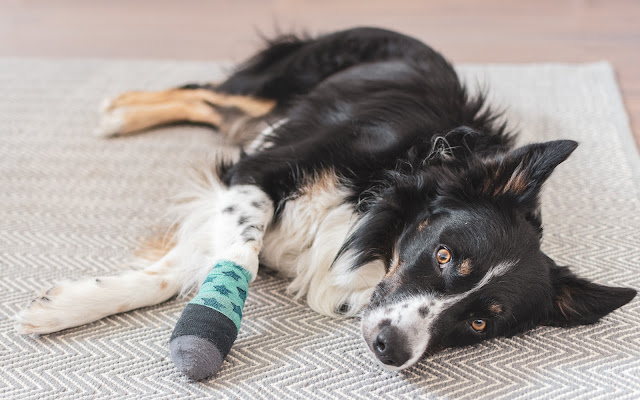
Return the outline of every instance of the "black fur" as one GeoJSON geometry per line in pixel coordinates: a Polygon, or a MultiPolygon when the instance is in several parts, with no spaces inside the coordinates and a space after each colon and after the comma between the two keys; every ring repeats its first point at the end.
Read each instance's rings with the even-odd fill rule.
{"type": "MultiPolygon", "coordinates": [[[[569,156],[578,144],[568,140],[535,144],[513,149],[511,133],[498,120],[499,115],[486,106],[484,96],[470,97],[449,63],[430,47],[412,38],[386,30],[359,28],[310,39],[286,36],[276,40],[244,65],[215,90],[277,100],[275,114],[289,119],[270,138],[273,147],[245,157],[227,169],[223,179],[229,184],[255,184],[264,189],[278,206],[288,201],[308,178],[329,170],[354,192],[350,199],[360,216],[359,228],[349,236],[338,256],[350,251],[357,255],[353,269],[379,258],[390,268],[394,249],[399,256],[399,268],[379,284],[365,313],[389,305],[408,294],[437,293],[443,296],[470,291],[494,265],[510,260],[515,263],[504,277],[494,280],[444,313],[433,328],[437,336],[426,351],[430,353],[444,347],[464,345],[499,335],[512,335],[541,324],[565,326],[596,322],[601,317],[631,300],[637,292],[632,289],[603,287],[578,278],[565,267],[559,267],[539,249],[542,232],[538,197],[541,188],[556,166],[569,156]],[[442,247],[451,250],[452,260],[444,269],[436,261],[435,252],[442,247]],[[479,333],[470,328],[471,320],[486,320],[487,328],[479,333]],[[462,275],[458,269],[464,260],[469,260],[470,272],[462,275]]],[[[379,337],[392,335],[394,326],[381,327],[379,337]]],[[[430,315],[428,304],[419,310],[423,319],[430,315]]],[[[397,362],[379,354],[383,362],[397,362]]]]}

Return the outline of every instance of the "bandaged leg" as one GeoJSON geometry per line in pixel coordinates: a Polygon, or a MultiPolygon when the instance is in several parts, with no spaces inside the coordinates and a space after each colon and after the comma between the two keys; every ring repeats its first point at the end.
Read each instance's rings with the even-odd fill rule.
{"type": "Polygon", "coordinates": [[[216,262],[196,296],[185,308],[175,328],[170,341],[171,356],[178,370],[194,380],[202,380],[217,373],[236,338],[240,327],[244,303],[248,293],[249,282],[256,277],[258,269],[258,257],[262,244],[262,239],[267,226],[273,215],[273,207],[269,197],[256,186],[233,186],[224,193],[220,208],[214,222],[214,239],[216,262]]]}

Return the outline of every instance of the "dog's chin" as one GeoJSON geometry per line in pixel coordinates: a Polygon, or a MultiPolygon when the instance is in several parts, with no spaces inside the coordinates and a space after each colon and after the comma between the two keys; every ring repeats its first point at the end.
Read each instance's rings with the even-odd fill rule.
{"type": "Polygon", "coordinates": [[[413,366],[420,359],[422,355],[415,356],[410,359],[401,366],[395,366],[386,364],[381,361],[375,354],[369,345],[370,354],[381,367],[387,371],[392,372],[398,372],[409,368],[413,366]]]}
{"type": "Polygon", "coordinates": [[[413,366],[421,357],[422,356],[418,356],[416,357],[411,359],[404,364],[400,366],[394,366],[385,364],[378,359],[373,355],[377,360],[380,365],[386,370],[392,372],[396,372],[404,370],[409,368],[413,366]]]}
{"type": "Polygon", "coordinates": [[[397,367],[398,366],[393,366],[385,364],[378,359],[373,355],[374,358],[376,358],[377,361],[380,366],[382,366],[382,368],[390,372],[397,372],[409,367],[409,365],[405,366],[401,366],[397,367]]]}

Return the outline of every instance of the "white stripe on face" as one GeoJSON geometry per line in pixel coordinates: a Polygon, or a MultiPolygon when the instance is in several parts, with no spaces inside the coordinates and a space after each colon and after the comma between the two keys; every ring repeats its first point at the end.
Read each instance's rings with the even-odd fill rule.
{"type": "Polygon", "coordinates": [[[443,312],[486,285],[495,278],[506,274],[518,261],[502,262],[491,268],[479,282],[467,292],[449,296],[444,296],[433,292],[417,296],[411,296],[400,300],[391,305],[383,305],[365,315],[362,320],[362,328],[364,339],[369,347],[373,352],[372,345],[379,331],[379,325],[386,320],[393,326],[398,329],[406,335],[408,349],[412,355],[410,359],[401,366],[391,366],[383,364],[384,368],[394,371],[406,368],[414,364],[425,352],[433,336],[432,330],[436,322],[443,312]]]}

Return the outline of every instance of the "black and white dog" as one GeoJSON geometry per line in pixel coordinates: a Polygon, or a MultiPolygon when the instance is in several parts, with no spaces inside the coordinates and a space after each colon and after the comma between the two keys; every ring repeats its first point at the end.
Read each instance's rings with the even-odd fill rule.
{"type": "Polygon", "coordinates": [[[159,255],[139,269],[116,275],[61,283],[46,291],[18,316],[21,333],[48,333],[94,321],[105,316],[159,303],[198,287],[216,259],[231,259],[256,274],[260,263],[278,270],[292,279],[290,290],[306,298],[312,310],[331,316],[362,316],[362,334],[373,355],[388,369],[408,368],[423,356],[448,347],[469,345],[495,336],[510,336],[539,325],[570,326],[592,323],[634,298],[634,289],[601,286],[579,278],[541,252],[542,223],[539,211],[539,190],[555,168],[578,146],[575,141],[561,140],[512,148],[512,136],[481,97],[470,98],[450,64],[430,47],[410,37],[381,29],[359,28],[312,38],[280,36],[219,85],[190,85],[162,92],[129,92],[105,103],[99,134],[106,136],[124,135],[162,124],[185,121],[216,126],[244,150],[236,157],[205,170],[177,207],[181,221],[171,241],[147,250],[159,255]]]}

